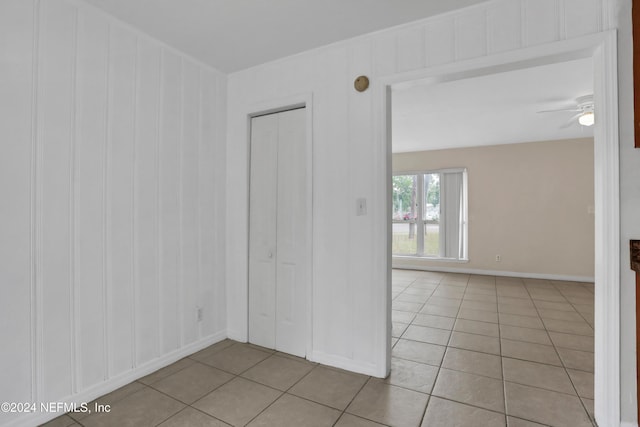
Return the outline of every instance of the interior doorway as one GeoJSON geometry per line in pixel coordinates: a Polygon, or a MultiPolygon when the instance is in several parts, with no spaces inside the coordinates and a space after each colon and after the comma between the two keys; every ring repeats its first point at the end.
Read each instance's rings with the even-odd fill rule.
{"type": "Polygon", "coordinates": [[[308,194],[306,162],[307,156],[305,107],[291,110],[251,117],[250,161],[249,248],[249,342],[302,357],[306,356],[306,324],[307,320],[306,283],[310,261],[307,255],[308,239],[307,224],[310,213],[307,202],[308,194]]]}
{"type": "MultiPolygon", "coordinates": [[[[392,238],[391,211],[387,201],[391,199],[391,127],[390,102],[393,89],[415,85],[417,81],[436,83],[492,74],[582,58],[592,58],[594,67],[594,103],[596,111],[600,112],[594,130],[595,258],[595,370],[594,381],[595,417],[599,424],[614,424],[619,422],[620,410],[620,356],[619,291],[620,245],[619,222],[619,160],[617,118],[616,52],[616,37],[614,31],[591,37],[550,44],[539,49],[532,48],[446,66],[393,76],[383,79],[379,87],[383,127],[386,175],[387,254],[388,287],[385,301],[388,310],[384,324],[389,338],[391,329],[391,245],[392,238]]],[[[390,348],[387,347],[388,366],[390,365],[390,348]]]]}

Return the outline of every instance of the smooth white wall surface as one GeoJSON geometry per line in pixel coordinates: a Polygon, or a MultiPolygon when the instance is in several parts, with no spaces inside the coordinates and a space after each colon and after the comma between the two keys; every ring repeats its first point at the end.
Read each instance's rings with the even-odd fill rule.
{"type": "Polygon", "coordinates": [[[467,269],[485,271],[489,274],[496,272],[518,273],[525,276],[548,275],[569,280],[593,280],[595,252],[594,197],[594,144],[592,138],[572,139],[403,153],[393,154],[393,172],[398,173],[463,167],[467,168],[468,182],[468,262],[441,261],[419,257],[393,257],[393,267],[428,269],[436,267],[452,270],[467,269]],[[496,254],[501,256],[501,262],[495,262],[496,254]]]}
{"type": "MultiPolygon", "coordinates": [[[[58,0],[3,0],[0,4],[0,217],[0,325],[0,401],[19,402],[79,401],[91,399],[202,346],[225,337],[224,240],[226,77],[81,3],[58,0]],[[196,307],[203,308],[203,321],[197,322],[196,307]]],[[[0,425],[33,424],[43,420],[37,415],[0,414],[0,425]]]]}
{"type": "Polygon", "coordinates": [[[314,113],[313,122],[313,304],[312,357],[319,361],[380,376],[386,373],[386,333],[377,321],[384,308],[383,293],[387,278],[383,275],[386,248],[374,243],[386,240],[386,201],[377,197],[386,182],[386,171],[378,167],[381,153],[376,142],[382,125],[375,121],[381,117],[382,99],[375,96],[375,87],[383,77],[581,36],[612,28],[609,2],[596,0],[496,0],[466,9],[339,43],[229,75],[227,163],[228,181],[235,188],[227,193],[227,264],[228,328],[230,337],[246,340],[247,298],[247,116],[256,105],[304,92],[313,92],[314,113]],[[353,89],[353,80],[362,73],[371,79],[372,89],[360,94],[353,89]],[[369,201],[367,216],[355,216],[356,198],[365,198],[369,201]]]}

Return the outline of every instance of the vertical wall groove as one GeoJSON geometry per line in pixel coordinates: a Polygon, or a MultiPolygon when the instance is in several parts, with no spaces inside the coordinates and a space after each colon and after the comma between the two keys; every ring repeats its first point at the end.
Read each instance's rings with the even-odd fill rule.
{"type": "Polygon", "coordinates": [[[181,348],[184,344],[184,300],[183,259],[184,255],[183,246],[183,203],[182,199],[183,173],[183,155],[184,133],[184,112],[185,108],[184,103],[184,59],[180,58],[180,97],[179,120],[180,120],[178,144],[177,143],[178,157],[178,227],[178,281],[177,293],[179,325],[179,344],[181,348]]]}
{"type": "Polygon", "coordinates": [[[564,40],[567,38],[566,23],[566,4],[565,0],[557,0],[557,18],[558,32],[558,36],[560,40],[564,40]]]}
{"type": "Polygon", "coordinates": [[[101,150],[102,166],[102,204],[101,208],[102,216],[101,220],[102,228],[102,285],[101,293],[102,297],[103,343],[103,376],[105,380],[110,378],[110,365],[109,360],[110,336],[109,332],[108,277],[107,265],[108,249],[107,241],[108,231],[108,224],[107,219],[109,206],[108,191],[109,187],[107,178],[109,165],[108,160],[108,150],[110,135],[110,115],[109,104],[110,82],[111,37],[111,25],[108,24],[106,28],[106,52],[105,73],[104,77],[106,101],[104,116],[104,123],[105,135],[101,150]]]}
{"type": "Polygon", "coordinates": [[[139,37],[135,37],[135,42],[134,79],[133,90],[134,94],[133,99],[133,131],[134,133],[131,150],[132,156],[132,166],[131,175],[132,179],[131,194],[131,256],[132,260],[131,269],[131,294],[133,297],[133,306],[131,310],[131,346],[132,358],[131,362],[134,369],[137,365],[137,328],[136,309],[138,306],[137,271],[136,240],[136,193],[137,189],[136,182],[136,150],[138,139],[137,121],[138,121],[137,113],[139,92],[139,58],[140,52],[139,41],[139,37]]]}
{"type": "Polygon", "coordinates": [[[39,394],[39,383],[41,344],[39,337],[38,297],[39,291],[37,270],[39,265],[38,258],[40,254],[38,249],[39,231],[37,226],[38,182],[40,175],[38,168],[40,164],[39,157],[39,135],[38,106],[40,45],[39,41],[40,33],[40,0],[35,0],[33,9],[32,56],[31,106],[30,110],[31,116],[31,133],[30,192],[30,274],[30,324],[31,390],[31,398],[34,402],[38,400],[39,394]]]}
{"type": "MultiPolygon", "coordinates": [[[[107,122],[105,130],[106,134],[104,152],[104,182],[105,188],[104,225],[105,229],[104,242],[104,255],[103,262],[105,287],[104,298],[104,308],[105,314],[104,323],[106,332],[105,345],[105,370],[107,378],[111,378],[111,373],[113,362],[113,353],[111,350],[111,339],[113,335],[112,326],[110,321],[112,310],[112,280],[113,272],[111,271],[112,265],[112,216],[111,212],[112,206],[112,198],[109,189],[109,185],[112,181],[111,164],[111,158],[113,153],[112,140],[113,136],[111,130],[111,113],[113,106],[113,89],[111,67],[110,59],[106,64],[108,71],[108,79],[106,97],[106,108],[107,122]]],[[[108,59],[112,57],[111,53],[112,47],[112,38],[111,25],[109,25],[108,38],[108,59]]]]}
{"type": "Polygon", "coordinates": [[[162,211],[161,194],[161,165],[162,143],[164,135],[163,129],[164,107],[164,92],[163,87],[165,75],[164,72],[165,50],[160,48],[159,61],[159,79],[158,90],[159,96],[157,120],[158,129],[156,145],[156,208],[157,212],[156,219],[156,262],[157,284],[158,328],[157,355],[161,354],[164,347],[164,334],[162,333],[163,317],[163,307],[164,301],[162,271],[161,266],[163,243],[161,228],[162,211]]]}
{"type": "Polygon", "coordinates": [[[77,168],[77,157],[76,148],[78,132],[77,114],[78,94],[77,96],[78,50],[79,38],[78,34],[79,22],[79,12],[76,8],[75,13],[73,33],[74,46],[73,59],[74,64],[72,69],[71,100],[70,132],[71,138],[69,146],[70,169],[69,178],[69,210],[70,214],[69,223],[69,228],[71,235],[69,241],[69,286],[71,331],[70,336],[71,354],[71,381],[72,393],[77,393],[80,382],[80,366],[78,362],[81,358],[79,342],[79,324],[77,320],[79,301],[77,300],[78,290],[77,279],[78,275],[76,262],[78,242],[77,224],[76,220],[78,211],[76,174],[77,168]]]}
{"type": "MultiPolygon", "coordinates": [[[[201,191],[200,187],[201,183],[200,168],[200,147],[203,141],[203,132],[202,128],[203,118],[203,72],[199,69],[198,78],[198,87],[199,91],[198,104],[198,116],[197,120],[198,136],[196,144],[196,173],[197,177],[196,192],[196,200],[198,203],[196,211],[196,215],[197,245],[198,251],[196,263],[196,280],[197,284],[196,291],[196,301],[200,301],[202,296],[201,270],[202,258],[202,237],[201,214],[202,201],[200,199],[201,191]]],[[[199,316],[197,325],[198,331],[197,336],[199,339],[202,335],[202,321],[199,316]]],[[[198,302],[198,307],[202,310],[202,304],[198,302]]]]}

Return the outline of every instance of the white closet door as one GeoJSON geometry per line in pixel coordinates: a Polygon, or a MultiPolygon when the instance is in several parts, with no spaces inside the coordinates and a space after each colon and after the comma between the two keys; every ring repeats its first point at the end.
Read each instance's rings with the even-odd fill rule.
{"type": "Polygon", "coordinates": [[[306,317],[305,288],[308,264],[306,227],[308,215],[306,207],[307,193],[306,182],[306,116],[304,108],[252,119],[250,197],[249,302],[249,340],[253,343],[303,357],[306,353],[305,327],[306,317]]]}
{"type": "Polygon", "coordinates": [[[305,109],[298,109],[278,114],[279,128],[278,160],[277,219],[276,324],[276,349],[288,353],[305,357],[305,314],[306,246],[306,225],[307,221],[306,202],[306,178],[305,109]]]}
{"type": "Polygon", "coordinates": [[[275,348],[276,330],[275,326],[276,264],[277,187],[278,123],[277,115],[269,115],[252,118],[251,137],[250,196],[249,247],[249,342],[269,348],[275,348]]]}

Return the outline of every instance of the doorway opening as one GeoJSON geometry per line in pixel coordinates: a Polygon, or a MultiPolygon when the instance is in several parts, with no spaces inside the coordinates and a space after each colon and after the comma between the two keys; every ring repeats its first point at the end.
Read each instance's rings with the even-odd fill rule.
{"type": "MultiPolygon", "coordinates": [[[[615,52],[615,33],[604,33],[595,37],[551,44],[541,49],[531,49],[445,66],[440,69],[430,69],[389,77],[380,86],[380,96],[384,99],[382,111],[384,119],[382,134],[386,136],[387,202],[392,199],[391,177],[393,172],[391,164],[391,136],[392,128],[390,111],[393,92],[421,84],[435,84],[581,59],[592,59],[594,82],[593,87],[596,116],[593,139],[594,208],[585,207],[594,217],[595,264],[594,269],[595,286],[594,328],[594,415],[600,425],[619,422],[619,326],[619,231],[617,106],[615,52]]],[[[388,312],[386,322],[389,346],[387,350],[388,366],[391,366],[391,277],[392,261],[391,248],[393,236],[391,207],[387,204],[388,235],[387,242],[387,257],[388,287],[386,305],[388,312]]],[[[493,262],[500,262],[499,254],[491,253],[493,262]]],[[[469,226],[473,227],[473,218],[469,217],[469,226]]],[[[470,176],[470,194],[472,180],[470,176]]]]}

